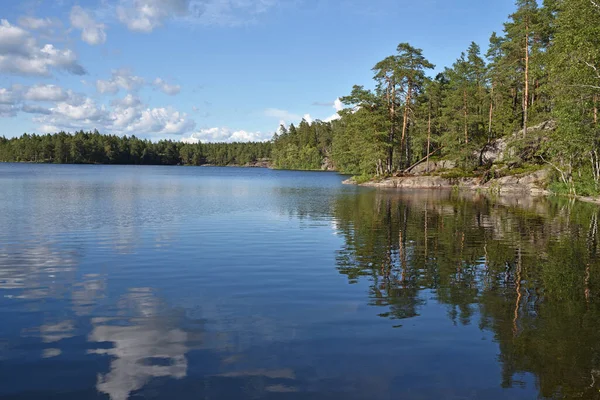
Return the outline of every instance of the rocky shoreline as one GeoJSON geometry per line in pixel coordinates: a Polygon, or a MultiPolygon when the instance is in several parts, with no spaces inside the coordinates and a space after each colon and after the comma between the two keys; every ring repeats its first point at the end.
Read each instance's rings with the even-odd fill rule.
{"type": "MultiPolygon", "coordinates": [[[[425,175],[416,175],[397,177],[391,177],[379,180],[374,180],[359,184],[359,186],[382,188],[405,189],[456,189],[480,191],[484,191],[496,194],[525,194],[537,196],[549,195],[551,193],[546,190],[547,180],[551,171],[547,169],[543,169],[529,174],[516,175],[493,179],[483,183],[481,178],[477,177],[463,178],[446,178],[441,176],[425,175]]],[[[358,184],[351,178],[342,182],[345,184],[358,184]]]]}
{"type": "MultiPolygon", "coordinates": [[[[532,173],[502,177],[482,183],[480,177],[464,178],[446,178],[438,176],[419,175],[387,178],[379,180],[374,180],[359,184],[352,178],[345,180],[343,184],[377,188],[407,190],[454,190],[482,192],[490,194],[512,196],[517,195],[538,197],[543,196],[550,196],[554,194],[546,189],[551,169],[543,169],[532,173]]],[[[570,196],[574,199],[585,202],[600,205],[600,198],[584,196],[570,196]]]]}

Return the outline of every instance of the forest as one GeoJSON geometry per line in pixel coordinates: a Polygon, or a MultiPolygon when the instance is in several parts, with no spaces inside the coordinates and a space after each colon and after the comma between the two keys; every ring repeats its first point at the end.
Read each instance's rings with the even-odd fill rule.
{"type": "Polygon", "coordinates": [[[348,107],[339,113],[341,118],[330,123],[318,121],[310,124],[303,120],[299,126],[281,127],[274,138],[273,155],[275,166],[282,168],[320,169],[322,159],[329,159],[338,171],[367,177],[386,176],[404,172],[417,161],[432,158],[456,160],[460,174],[490,176],[490,171],[500,166],[486,165],[480,154],[500,139],[510,143],[512,156],[500,167],[514,170],[545,165],[555,172],[556,188],[576,194],[598,194],[600,186],[600,130],[598,126],[598,103],[600,99],[600,4],[592,0],[545,0],[540,5],[534,0],[516,0],[516,9],[505,23],[503,32],[491,34],[485,53],[477,43],[471,43],[453,64],[434,76],[429,76],[435,67],[420,50],[405,42],[398,45],[397,52],[374,64],[372,90],[358,84],[341,100],[348,107]],[[542,123],[554,129],[536,129],[542,123]]]}
{"type": "Polygon", "coordinates": [[[7,139],[0,136],[0,161],[13,162],[63,163],[82,164],[122,164],[145,165],[214,165],[218,166],[237,165],[245,165],[269,158],[271,153],[271,142],[237,143],[203,143],[191,144],[166,140],[155,142],[135,137],[108,135],[101,134],[97,131],[91,132],[80,131],[74,134],[62,132],[52,135],[33,135],[25,134],[18,138],[7,139]]]}
{"type": "Polygon", "coordinates": [[[553,171],[554,189],[572,194],[600,195],[600,129],[598,125],[598,105],[600,98],[600,4],[594,0],[545,0],[540,4],[535,0],[517,0],[515,10],[504,24],[503,32],[491,34],[485,51],[474,41],[458,57],[454,63],[433,75],[434,67],[422,50],[401,42],[394,53],[373,66],[373,81],[365,85],[355,85],[341,100],[347,107],[338,113],[340,118],[331,122],[302,120],[298,125],[280,126],[270,143],[198,144],[193,145],[168,141],[153,142],[132,137],[122,137],[81,132],[73,134],[60,133],[50,136],[25,135],[15,139],[0,138],[0,161],[190,165],[241,165],[270,157],[275,168],[312,170],[333,169],[366,179],[405,173],[419,160],[442,159],[455,161],[457,175],[493,177],[497,170],[516,171],[545,166],[553,171]],[[484,151],[501,141],[508,145],[510,156],[499,165],[489,163],[481,157],[484,151]],[[542,124],[553,129],[537,129],[542,124]]]}

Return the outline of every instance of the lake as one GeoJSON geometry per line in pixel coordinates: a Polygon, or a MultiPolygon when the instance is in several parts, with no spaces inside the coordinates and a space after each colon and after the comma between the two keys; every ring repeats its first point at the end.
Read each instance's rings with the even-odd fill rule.
{"type": "Polygon", "coordinates": [[[521,198],[489,198],[476,194],[435,191],[396,192],[341,185],[345,177],[332,173],[279,171],[235,168],[0,164],[0,399],[474,399],[600,399],[600,262],[598,256],[598,207],[564,200],[521,198]]]}

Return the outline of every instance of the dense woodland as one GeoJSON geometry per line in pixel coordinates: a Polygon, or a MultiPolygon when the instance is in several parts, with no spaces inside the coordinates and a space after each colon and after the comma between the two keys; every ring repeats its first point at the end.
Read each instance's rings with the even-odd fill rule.
{"type": "Polygon", "coordinates": [[[600,181],[600,130],[598,126],[598,105],[600,98],[600,4],[592,0],[545,0],[540,5],[534,0],[517,0],[515,12],[508,19],[501,34],[492,33],[486,50],[472,42],[452,65],[435,76],[429,76],[434,67],[421,50],[406,43],[399,44],[396,53],[377,63],[373,68],[374,90],[357,85],[342,101],[348,108],[340,112],[341,119],[330,123],[318,122],[309,124],[304,121],[298,126],[282,127],[274,139],[273,155],[276,167],[318,169],[322,159],[329,158],[339,171],[366,176],[387,175],[406,170],[411,165],[429,155],[457,160],[465,173],[479,169],[481,173],[492,166],[483,166],[479,155],[487,145],[501,138],[509,139],[514,149],[510,167],[521,167],[523,163],[548,165],[555,171],[558,183],[571,192],[597,193],[600,181]],[[546,121],[556,121],[557,130],[539,132],[531,127],[546,121]]]}
{"type": "Polygon", "coordinates": [[[107,164],[162,165],[245,165],[271,157],[271,143],[206,143],[190,144],[165,140],[157,142],[132,137],[121,137],[113,135],[104,135],[97,132],[81,132],[73,134],[63,132],[52,135],[24,135],[19,138],[8,139],[0,137],[0,161],[19,162],[27,162],[107,164]]]}
{"type": "Polygon", "coordinates": [[[600,129],[598,125],[598,105],[600,98],[600,3],[595,0],[545,0],[540,4],[534,0],[516,0],[516,9],[506,22],[502,33],[493,33],[485,50],[472,42],[453,64],[432,77],[434,67],[422,50],[402,42],[394,53],[374,65],[372,89],[357,85],[341,100],[348,107],[339,113],[341,118],[331,122],[301,122],[298,126],[280,127],[270,144],[204,144],[192,145],[167,141],[155,143],[133,137],[125,138],[80,132],[73,135],[61,133],[51,136],[25,135],[19,139],[0,139],[0,161],[17,161],[87,163],[104,163],[217,165],[242,164],[269,157],[277,169],[321,169],[330,164],[338,171],[368,177],[383,176],[405,171],[411,165],[430,156],[458,161],[462,173],[488,175],[493,166],[485,164],[480,156],[485,148],[498,139],[508,140],[513,148],[511,159],[505,161],[509,169],[526,165],[547,165],[556,173],[555,182],[567,192],[581,194],[598,194],[600,187],[600,129]],[[544,121],[554,121],[557,128],[549,132],[530,128],[544,121]]]}

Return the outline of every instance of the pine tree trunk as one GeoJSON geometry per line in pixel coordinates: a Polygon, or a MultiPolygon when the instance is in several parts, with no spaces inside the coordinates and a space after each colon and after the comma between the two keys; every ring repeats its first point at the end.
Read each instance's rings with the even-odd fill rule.
{"type": "Polygon", "coordinates": [[[598,96],[596,95],[594,95],[593,100],[593,116],[594,124],[597,125],[598,121],[598,103],[597,105],[598,100],[598,96]]]}
{"type": "MultiPolygon", "coordinates": [[[[408,84],[406,102],[404,111],[403,122],[402,134],[401,141],[401,155],[404,148],[405,150],[407,131],[408,121],[408,117],[410,104],[412,93],[412,83],[409,79],[408,84]]],[[[400,165],[402,168],[402,160],[400,160],[400,165]]]]}
{"type": "Polygon", "coordinates": [[[527,19],[525,26],[525,80],[525,88],[523,108],[523,131],[524,135],[527,135],[528,125],[528,113],[529,91],[529,26],[529,22],[527,19]]]}
{"type": "Polygon", "coordinates": [[[464,125],[465,143],[467,144],[469,143],[468,134],[468,121],[467,102],[467,93],[465,88],[464,93],[464,102],[463,106],[464,116],[464,125]]]}
{"type": "MultiPolygon", "coordinates": [[[[391,94],[390,115],[390,119],[391,125],[389,139],[389,143],[387,165],[386,164],[387,173],[390,174],[392,173],[393,165],[393,151],[394,153],[393,145],[395,134],[395,93],[396,89],[394,84],[392,82],[391,87],[392,96],[391,94]]],[[[390,101],[389,97],[387,101],[390,101]]]]}
{"type": "Polygon", "coordinates": [[[492,134],[493,114],[493,102],[494,90],[495,84],[493,83],[491,88],[490,99],[489,117],[488,134],[488,143],[491,139],[492,134]]]}
{"type": "Polygon", "coordinates": [[[427,146],[427,159],[426,172],[429,173],[429,154],[430,150],[431,132],[431,101],[429,101],[428,123],[428,127],[427,146]]]}

